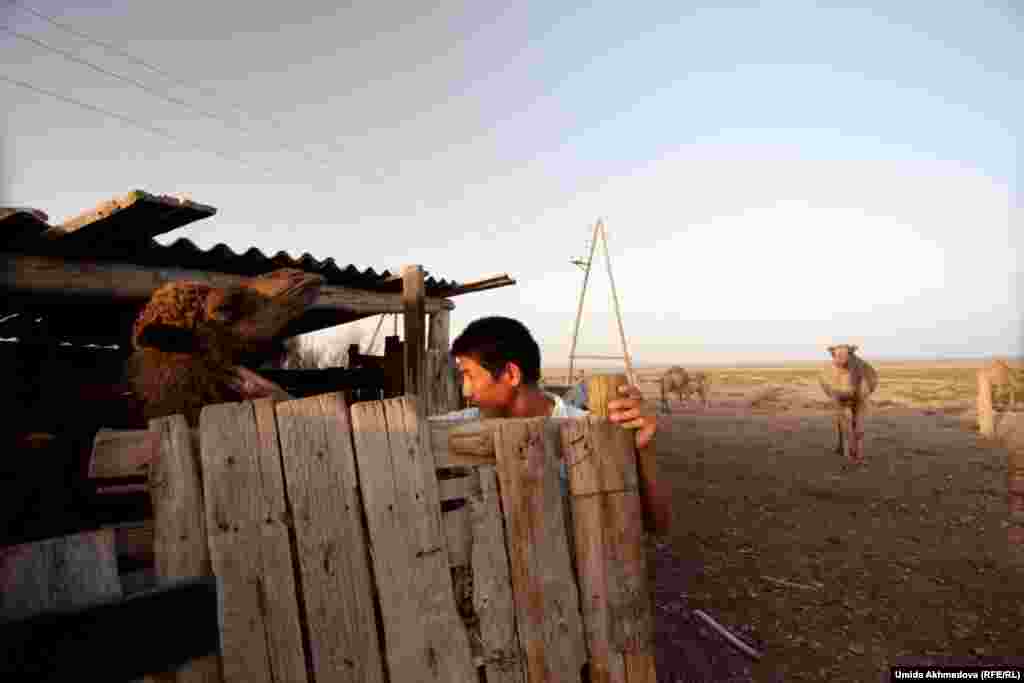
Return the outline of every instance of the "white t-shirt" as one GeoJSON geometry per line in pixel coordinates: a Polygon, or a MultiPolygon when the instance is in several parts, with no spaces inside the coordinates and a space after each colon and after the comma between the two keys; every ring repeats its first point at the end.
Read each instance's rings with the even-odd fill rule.
{"type": "MultiPolygon", "coordinates": [[[[552,400],[554,404],[550,417],[555,418],[581,417],[590,413],[567,402],[561,397],[556,394],[544,392],[546,396],[552,400]]],[[[439,415],[428,417],[434,421],[457,421],[481,419],[479,407],[471,407],[461,410],[453,411],[439,415]]]]}
{"type": "MultiPolygon", "coordinates": [[[[544,392],[546,396],[552,399],[554,404],[550,418],[566,418],[579,417],[589,415],[588,411],[566,402],[560,396],[548,392],[544,392]]],[[[462,421],[480,419],[480,409],[475,407],[465,409],[428,417],[432,421],[462,421]]],[[[568,489],[567,471],[564,461],[560,465],[560,483],[562,495],[567,495],[568,489]]]]}

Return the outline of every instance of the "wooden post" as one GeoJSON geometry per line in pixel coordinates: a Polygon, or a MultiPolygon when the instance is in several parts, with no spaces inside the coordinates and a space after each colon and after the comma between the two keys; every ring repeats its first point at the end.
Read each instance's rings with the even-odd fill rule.
{"type": "MultiPolygon", "coordinates": [[[[657,462],[654,444],[652,443],[637,453],[637,466],[640,479],[640,492],[643,505],[644,525],[647,530],[659,534],[665,534],[672,524],[672,510],[670,494],[658,480],[657,462]]],[[[627,383],[627,376],[620,374],[592,375],[587,382],[588,410],[595,416],[608,417],[608,402],[620,397],[618,388],[627,383]]]]}
{"type": "MultiPolygon", "coordinates": [[[[208,576],[213,574],[208,546],[199,463],[198,434],[189,428],[184,416],[177,415],[150,420],[150,434],[154,435],[159,445],[158,456],[149,463],[149,488],[154,514],[153,546],[156,579],[161,582],[208,576]]],[[[212,654],[187,662],[175,672],[147,675],[147,683],[218,683],[222,680],[219,654],[212,654]]]]}
{"type": "Polygon", "coordinates": [[[429,327],[427,345],[429,349],[448,352],[450,344],[449,338],[450,332],[450,314],[446,309],[429,315],[429,327]]]}
{"type": "Polygon", "coordinates": [[[402,297],[404,312],[405,359],[404,368],[405,385],[404,393],[408,395],[420,395],[423,390],[423,377],[425,350],[425,284],[423,267],[419,265],[408,265],[402,267],[403,289],[402,297]]]}
{"type": "MultiPolygon", "coordinates": [[[[572,504],[577,565],[590,658],[591,681],[613,683],[656,682],[653,647],[653,605],[647,583],[647,566],[638,467],[633,433],[607,421],[603,415],[586,419],[569,422],[562,429],[563,456],[569,471],[569,485],[572,504]]],[[[605,407],[625,380],[624,375],[594,376],[587,385],[592,407],[605,407]]]]}
{"type": "Polygon", "coordinates": [[[439,366],[434,368],[428,384],[438,381],[437,392],[437,400],[432,407],[434,412],[429,414],[440,414],[460,409],[461,405],[461,390],[456,380],[457,372],[453,360],[450,355],[450,313],[446,309],[429,315],[429,325],[427,345],[428,351],[436,354],[439,366]]]}
{"type": "Polygon", "coordinates": [[[989,375],[984,368],[977,372],[977,415],[979,431],[980,434],[987,437],[991,437],[995,434],[994,415],[994,410],[992,400],[992,387],[989,375]]]}

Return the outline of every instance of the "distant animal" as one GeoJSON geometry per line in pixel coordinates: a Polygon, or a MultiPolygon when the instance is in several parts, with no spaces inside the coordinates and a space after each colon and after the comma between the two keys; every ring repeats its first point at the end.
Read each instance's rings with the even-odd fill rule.
{"type": "Polygon", "coordinates": [[[661,402],[663,409],[667,412],[671,412],[667,397],[669,393],[676,393],[679,397],[681,403],[684,399],[684,395],[689,391],[690,377],[688,372],[683,368],[679,366],[672,366],[659,378],[661,402]]]}
{"type": "Polygon", "coordinates": [[[671,412],[667,398],[670,393],[674,393],[679,396],[680,402],[689,400],[695,394],[700,398],[702,405],[707,406],[711,380],[707,373],[699,370],[691,373],[679,366],[671,366],[659,379],[662,406],[665,412],[671,412]]]}
{"type": "Polygon", "coordinates": [[[1016,384],[1013,370],[1006,361],[999,359],[992,359],[982,368],[978,371],[979,375],[983,375],[987,380],[991,391],[1005,387],[1008,394],[1007,410],[1013,411],[1016,406],[1016,384]]]}
{"type": "Polygon", "coordinates": [[[823,369],[819,376],[820,386],[833,403],[836,410],[835,419],[837,435],[836,453],[845,456],[849,462],[857,464],[864,462],[864,421],[870,396],[878,387],[878,374],[871,365],[856,355],[857,345],[842,344],[826,347],[832,359],[823,369]]]}
{"type": "Polygon", "coordinates": [[[280,401],[292,398],[281,388],[243,365],[259,366],[259,360],[279,356],[281,348],[278,337],[288,322],[297,317],[318,297],[323,277],[292,269],[280,269],[269,274],[248,279],[238,286],[223,288],[192,281],[172,281],[155,290],[135,321],[132,340],[135,350],[126,363],[127,378],[135,395],[143,401],[146,420],[180,413],[192,427],[196,427],[202,407],[212,404],[246,400],[268,396],[280,401]]]}
{"type": "Polygon", "coordinates": [[[977,375],[978,392],[977,397],[977,415],[979,432],[986,436],[993,436],[995,427],[994,395],[997,388],[1004,389],[1008,396],[1008,402],[1004,410],[1014,411],[1016,407],[1016,385],[1017,379],[1014,371],[1007,362],[999,359],[992,359],[983,367],[978,370],[977,375]]]}
{"type": "MultiPolygon", "coordinates": [[[[692,392],[697,394],[700,398],[702,405],[707,407],[708,401],[708,396],[710,392],[711,379],[709,374],[703,371],[698,370],[690,375],[690,382],[689,386],[692,392]]],[[[687,392],[687,398],[689,398],[690,392],[687,392]]]]}

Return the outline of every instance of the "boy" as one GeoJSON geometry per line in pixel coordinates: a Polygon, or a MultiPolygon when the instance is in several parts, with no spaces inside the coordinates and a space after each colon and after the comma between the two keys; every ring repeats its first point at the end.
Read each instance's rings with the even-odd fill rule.
{"type": "MultiPolygon", "coordinates": [[[[431,418],[443,420],[488,418],[575,417],[587,415],[587,411],[568,403],[557,395],[543,391],[539,386],[541,361],[539,347],[528,330],[521,322],[507,317],[491,316],[475,320],[454,340],[451,351],[461,372],[463,395],[476,406],[431,418]]],[[[636,446],[639,451],[652,445],[657,426],[656,416],[645,407],[638,387],[627,385],[619,388],[624,397],[609,402],[609,420],[636,431],[636,446]]],[[[653,469],[653,458],[647,458],[641,476],[644,493],[651,503],[656,529],[667,529],[670,504],[664,492],[658,487],[653,469]]],[[[562,465],[563,486],[566,474],[562,465]]]]}

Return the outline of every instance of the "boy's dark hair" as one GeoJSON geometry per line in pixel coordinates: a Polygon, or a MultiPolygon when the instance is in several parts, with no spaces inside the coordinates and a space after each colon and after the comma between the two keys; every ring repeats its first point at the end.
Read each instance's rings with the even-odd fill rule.
{"type": "Polygon", "coordinates": [[[470,323],[452,344],[452,355],[469,357],[474,359],[496,379],[502,374],[507,363],[514,362],[520,369],[525,384],[536,384],[540,379],[540,351],[538,345],[527,328],[520,322],[512,318],[497,316],[491,316],[478,319],[470,323]]]}

